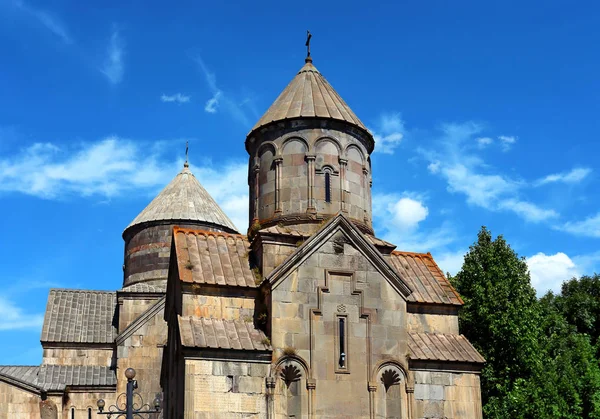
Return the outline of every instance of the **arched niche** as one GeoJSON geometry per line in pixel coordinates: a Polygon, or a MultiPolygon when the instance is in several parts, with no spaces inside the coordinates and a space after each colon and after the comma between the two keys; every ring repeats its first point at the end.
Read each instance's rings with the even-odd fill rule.
{"type": "Polygon", "coordinates": [[[307,364],[300,357],[294,356],[287,356],[280,359],[274,367],[273,372],[275,383],[274,405],[275,409],[275,413],[274,417],[297,418],[306,418],[311,417],[309,400],[310,398],[307,382],[309,377],[307,364]]]}
{"type": "Polygon", "coordinates": [[[375,380],[377,387],[374,397],[375,419],[408,419],[409,409],[408,405],[409,401],[407,391],[407,376],[404,370],[399,364],[392,362],[387,362],[380,366],[376,375],[375,380]]]}
{"type": "Polygon", "coordinates": [[[304,154],[308,152],[309,147],[307,142],[303,138],[297,137],[291,137],[283,141],[282,150],[282,155],[289,154],[304,154]]]}

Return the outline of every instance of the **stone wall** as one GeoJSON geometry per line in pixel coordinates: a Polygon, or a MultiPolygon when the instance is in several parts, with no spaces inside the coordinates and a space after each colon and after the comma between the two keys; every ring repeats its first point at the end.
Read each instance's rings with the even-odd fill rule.
{"type": "MultiPolygon", "coordinates": [[[[237,293],[235,289],[228,289],[222,291],[224,295],[207,295],[188,293],[183,294],[182,316],[187,316],[233,320],[238,320],[251,321],[254,319],[256,299],[255,294],[249,295],[241,291],[237,293]]],[[[201,287],[198,292],[203,292],[201,287]]]]}
{"type": "Polygon", "coordinates": [[[0,381],[0,419],[21,419],[40,418],[39,402],[41,400],[39,396],[30,392],[6,383],[0,381]]]}
{"type": "Polygon", "coordinates": [[[458,315],[452,315],[430,314],[414,313],[407,313],[408,327],[409,332],[418,333],[428,332],[430,333],[459,334],[458,315]]]}
{"type": "Polygon", "coordinates": [[[108,366],[112,366],[114,361],[114,350],[111,348],[102,349],[80,348],[45,348],[43,351],[43,359],[42,363],[45,365],[74,365],[81,366],[85,365],[108,366]]]}
{"type": "Polygon", "coordinates": [[[220,419],[238,419],[267,418],[267,405],[265,379],[268,373],[269,364],[238,361],[233,362],[206,360],[186,360],[185,367],[185,419],[220,419]]]}
{"type": "Polygon", "coordinates": [[[157,393],[162,393],[160,382],[163,349],[167,339],[167,325],[163,318],[164,314],[162,310],[150,318],[120,344],[117,348],[118,358],[117,367],[117,394],[125,392],[127,379],[124,374],[126,369],[130,367],[135,369],[137,374],[135,378],[138,382],[139,388],[135,391],[140,393],[146,402],[151,402],[155,397],[157,393]]]}
{"type": "Polygon", "coordinates": [[[98,409],[96,404],[99,399],[104,399],[107,407],[115,403],[116,399],[116,394],[112,392],[84,392],[72,391],[67,393],[64,398],[54,397],[51,399],[57,404],[58,412],[58,418],[66,419],[70,419],[74,416],[75,419],[88,419],[89,412],[91,412],[91,418],[101,418],[106,416],[101,416],[97,414],[98,409]]]}
{"type": "MultiPolygon", "coordinates": [[[[275,285],[271,293],[271,340],[276,356],[282,357],[291,352],[307,363],[305,372],[300,366],[295,366],[299,375],[314,380],[315,385],[314,394],[305,396],[315,402],[311,408],[315,417],[370,417],[370,398],[374,396],[367,390],[367,383],[375,379],[373,372],[382,361],[393,361],[401,367],[406,367],[407,342],[406,323],[406,302],[370,261],[351,244],[342,233],[338,232],[279,283],[275,285]],[[341,349],[346,358],[341,362],[341,349]],[[341,337],[344,328],[344,344],[341,337]]],[[[402,393],[398,398],[406,400],[405,391],[407,379],[403,372],[405,368],[399,370],[402,393]]]]}
{"type": "Polygon", "coordinates": [[[415,406],[415,419],[428,418],[471,419],[482,419],[479,375],[471,373],[461,373],[429,371],[414,371],[415,381],[414,392],[415,406]]]}
{"type": "Polygon", "coordinates": [[[152,298],[140,298],[132,296],[119,297],[119,318],[118,333],[120,333],[133,322],[139,318],[142,314],[157,302],[160,297],[152,298]]]}

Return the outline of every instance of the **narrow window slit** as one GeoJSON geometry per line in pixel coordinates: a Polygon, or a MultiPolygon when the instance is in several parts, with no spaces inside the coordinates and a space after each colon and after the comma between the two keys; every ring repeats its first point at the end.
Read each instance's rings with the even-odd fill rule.
{"type": "Polygon", "coordinates": [[[346,368],[346,362],[345,339],[345,318],[341,317],[340,319],[339,317],[339,354],[340,352],[339,364],[340,368],[346,368]]]}
{"type": "Polygon", "coordinates": [[[325,172],[325,201],[329,203],[331,202],[331,183],[330,174],[329,172],[325,172]]]}

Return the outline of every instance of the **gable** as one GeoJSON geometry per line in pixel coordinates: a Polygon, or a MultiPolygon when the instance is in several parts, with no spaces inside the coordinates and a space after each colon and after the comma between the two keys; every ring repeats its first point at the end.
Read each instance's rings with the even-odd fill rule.
{"type": "MultiPolygon", "coordinates": [[[[344,240],[357,251],[357,254],[365,258],[375,271],[382,275],[403,299],[408,299],[412,291],[408,284],[396,270],[390,265],[373,245],[344,215],[340,213],[329,221],[324,227],[305,242],[280,265],[264,279],[270,283],[272,289],[276,289],[283,280],[294,270],[326,245],[334,246],[340,246],[344,240]]],[[[338,269],[351,269],[351,263],[344,263],[342,258],[339,258],[341,265],[338,269]]]]}

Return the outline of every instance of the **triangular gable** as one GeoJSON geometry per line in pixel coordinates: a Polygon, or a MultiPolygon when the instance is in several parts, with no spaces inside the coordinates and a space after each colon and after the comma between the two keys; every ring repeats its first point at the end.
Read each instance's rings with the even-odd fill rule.
{"type": "Polygon", "coordinates": [[[405,300],[413,292],[407,283],[389,263],[385,260],[381,254],[367,238],[341,213],[339,213],[325,224],[321,229],[307,240],[293,253],[282,263],[276,268],[265,278],[271,285],[274,290],[284,279],[291,272],[313,254],[325,243],[338,232],[342,232],[367,260],[369,260],[377,270],[405,300]]]}
{"type": "Polygon", "coordinates": [[[147,322],[152,318],[159,313],[165,309],[166,296],[163,296],[153,305],[141,314],[129,325],[116,337],[115,341],[117,345],[121,345],[125,340],[131,336],[138,330],[147,322]]]}

